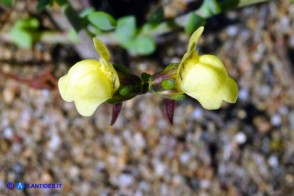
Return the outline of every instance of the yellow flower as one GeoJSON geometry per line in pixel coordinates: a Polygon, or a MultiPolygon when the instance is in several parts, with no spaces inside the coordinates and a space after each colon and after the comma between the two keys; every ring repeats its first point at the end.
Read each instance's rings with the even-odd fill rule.
{"type": "Polygon", "coordinates": [[[93,37],[94,46],[100,56],[99,61],[92,59],[88,59],[77,62],[73,67],[71,67],[68,73],[59,79],[58,83],[58,87],[61,95],[64,100],[68,102],[74,101],[77,109],[79,113],[83,116],[89,116],[93,114],[99,105],[111,98],[116,91],[120,85],[119,79],[117,73],[109,62],[110,58],[109,52],[105,45],[99,40],[93,37]]]}
{"type": "Polygon", "coordinates": [[[194,98],[199,101],[202,106],[206,109],[216,109],[220,108],[223,100],[230,103],[235,103],[237,99],[238,92],[238,88],[236,83],[233,79],[229,77],[223,63],[220,59],[213,55],[203,55],[199,56],[196,48],[197,42],[203,31],[205,27],[199,27],[193,34],[190,39],[187,51],[181,61],[178,68],[177,75],[177,82],[179,90],[181,90],[186,94],[194,98]]]}

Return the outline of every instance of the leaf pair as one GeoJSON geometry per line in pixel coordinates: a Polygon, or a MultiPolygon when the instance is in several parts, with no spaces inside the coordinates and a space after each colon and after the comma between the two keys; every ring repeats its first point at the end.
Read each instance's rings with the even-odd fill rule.
{"type": "Polygon", "coordinates": [[[135,55],[147,55],[152,53],[155,49],[155,41],[149,36],[140,34],[140,33],[136,25],[136,20],[134,16],[128,16],[120,18],[117,22],[117,26],[115,32],[115,37],[119,44],[123,47],[128,50],[130,54],[135,55]]]}

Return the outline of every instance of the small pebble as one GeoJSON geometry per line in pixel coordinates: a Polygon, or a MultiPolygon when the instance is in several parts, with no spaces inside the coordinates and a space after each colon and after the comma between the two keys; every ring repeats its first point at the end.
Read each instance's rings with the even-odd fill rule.
{"type": "Polygon", "coordinates": [[[239,30],[239,29],[236,25],[232,25],[228,27],[227,30],[227,34],[231,37],[233,37],[237,35],[239,30]]]}
{"type": "Polygon", "coordinates": [[[288,115],[289,111],[289,108],[287,106],[283,105],[279,108],[279,113],[282,115],[288,115]]]}
{"type": "Polygon", "coordinates": [[[292,130],[294,130],[294,112],[292,112],[290,113],[288,118],[289,118],[290,125],[292,130]]]}
{"type": "Polygon", "coordinates": [[[205,179],[204,179],[200,181],[200,187],[204,189],[208,189],[209,188],[211,183],[209,183],[211,182],[205,179]]]}
{"type": "Polygon", "coordinates": [[[19,154],[20,153],[22,149],[22,145],[19,143],[13,143],[12,148],[12,152],[15,154],[19,154]]]}
{"type": "Polygon", "coordinates": [[[280,115],[278,114],[276,114],[271,117],[271,121],[272,125],[277,126],[281,125],[282,121],[282,119],[280,115]]]}
{"type": "Polygon", "coordinates": [[[13,102],[15,95],[15,91],[12,87],[8,88],[8,87],[4,89],[3,92],[3,96],[4,100],[7,104],[11,104],[13,102]]]}
{"type": "Polygon", "coordinates": [[[238,132],[235,136],[235,141],[240,144],[244,144],[245,143],[247,138],[246,139],[246,135],[242,132],[238,132]]]}
{"type": "Polygon", "coordinates": [[[51,137],[50,141],[49,142],[49,148],[54,151],[58,149],[59,145],[61,144],[61,140],[59,136],[55,134],[54,133],[51,137]]]}
{"type": "Polygon", "coordinates": [[[201,120],[203,117],[203,109],[202,109],[198,107],[193,111],[192,116],[192,118],[196,120],[201,120]]]}
{"type": "Polygon", "coordinates": [[[69,176],[72,178],[74,178],[78,177],[78,176],[80,172],[78,167],[73,165],[73,167],[72,165],[69,169],[68,167],[69,176]]]}
{"type": "Polygon", "coordinates": [[[157,161],[154,165],[155,169],[155,173],[159,176],[162,176],[166,170],[166,169],[165,165],[158,161],[158,163],[157,161]]]}
{"type": "Polygon", "coordinates": [[[6,127],[3,132],[3,134],[4,138],[8,139],[12,139],[13,135],[13,131],[11,127],[6,127]]]}
{"type": "Polygon", "coordinates": [[[51,92],[49,90],[45,89],[44,88],[41,92],[43,97],[46,98],[50,98],[51,94],[51,92]]]}
{"type": "Polygon", "coordinates": [[[145,140],[142,135],[141,133],[136,133],[134,136],[133,145],[136,147],[142,149],[140,148],[144,148],[145,144],[145,140]]]}
{"type": "Polygon", "coordinates": [[[268,161],[269,165],[273,167],[277,167],[279,163],[277,156],[271,155],[268,159],[268,161]]]}
{"type": "Polygon", "coordinates": [[[133,176],[132,176],[128,174],[121,174],[118,179],[119,186],[124,187],[126,187],[132,185],[134,183],[134,179],[133,176]]]}
{"type": "Polygon", "coordinates": [[[189,153],[182,153],[180,157],[180,159],[181,163],[185,164],[188,163],[189,159],[190,161],[190,157],[189,153]]]}
{"type": "Polygon", "coordinates": [[[160,187],[161,193],[161,195],[168,195],[169,192],[168,189],[167,185],[164,183],[162,183],[160,187]]]}
{"type": "Polygon", "coordinates": [[[238,98],[243,101],[247,101],[249,98],[249,93],[247,89],[243,88],[241,89],[240,89],[238,94],[238,98]]]}

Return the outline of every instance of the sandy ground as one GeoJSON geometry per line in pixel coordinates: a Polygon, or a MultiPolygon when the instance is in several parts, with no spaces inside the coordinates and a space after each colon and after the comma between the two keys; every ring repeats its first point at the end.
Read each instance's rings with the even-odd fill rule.
{"type": "MultiPolygon", "coordinates": [[[[72,103],[64,103],[56,89],[35,89],[23,83],[0,75],[0,195],[137,195],[294,195],[294,88],[293,84],[294,64],[294,5],[284,1],[274,1],[268,4],[255,6],[229,12],[222,17],[210,21],[199,44],[200,53],[212,53],[223,59],[230,75],[237,80],[239,87],[239,99],[235,105],[225,104],[219,111],[206,111],[193,99],[177,102],[173,126],[169,125],[162,111],[162,98],[149,94],[138,97],[124,103],[122,112],[114,126],[109,126],[111,106],[104,103],[96,112],[93,117],[85,118],[80,116],[72,103]],[[7,190],[6,183],[19,181],[30,184],[37,183],[62,183],[62,189],[45,189],[7,190]],[[219,28],[222,21],[225,27],[219,28]]],[[[56,78],[66,73],[69,67],[78,59],[71,46],[43,45],[39,44],[32,50],[19,49],[7,43],[0,43],[0,67],[2,72],[12,73],[24,78],[31,78],[50,70],[56,78]]],[[[179,33],[175,38],[180,41],[170,43],[170,49],[159,52],[164,58],[163,62],[178,61],[184,52],[189,37],[179,33]]],[[[158,60],[130,58],[130,65],[135,72],[144,71],[153,72],[158,69],[158,60]]]]}

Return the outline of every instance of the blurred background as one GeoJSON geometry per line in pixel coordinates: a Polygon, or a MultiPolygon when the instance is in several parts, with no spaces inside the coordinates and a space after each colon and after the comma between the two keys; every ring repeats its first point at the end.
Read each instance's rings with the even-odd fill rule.
{"type": "MultiPolygon", "coordinates": [[[[105,104],[101,105],[92,117],[83,117],[78,114],[73,103],[66,103],[61,98],[56,85],[58,80],[75,62],[88,57],[99,57],[83,33],[75,33],[58,3],[42,9],[36,0],[23,0],[14,2],[13,8],[0,7],[0,194],[2,195],[128,195],[294,195],[294,189],[294,54],[294,4],[287,0],[281,1],[271,1],[228,10],[207,18],[199,23],[205,22],[205,30],[198,44],[199,54],[214,54],[223,60],[230,76],[237,81],[239,88],[239,97],[236,104],[224,104],[221,109],[213,111],[204,110],[196,100],[188,99],[176,103],[173,127],[168,123],[164,111],[161,97],[150,94],[137,97],[124,103],[122,111],[115,125],[110,127],[111,105],[105,104]],[[62,183],[62,189],[41,189],[7,190],[6,183],[20,181],[26,183],[62,183]]],[[[152,74],[162,69],[169,63],[179,62],[185,52],[189,38],[189,29],[173,28],[166,32],[154,35],[149,50],[131,50],[114,42],[111,32],[97,32],[98,36],[108,45],[112,55],[112,62],[125,64],[135,73],[146,72],[152,74]]],[[[173,20],[199,8],[203,1],[165,0],[140,1],[132,0],[91,1],[85,0],[70,1],[75,10],[80,11],[90,6],[97,10],[102,10],[112,15],[115,19],[127,15],[135,16],[138,26],[145,24],[148,17],[159,7],[163,7],[165,19],[173,20]]]]}

